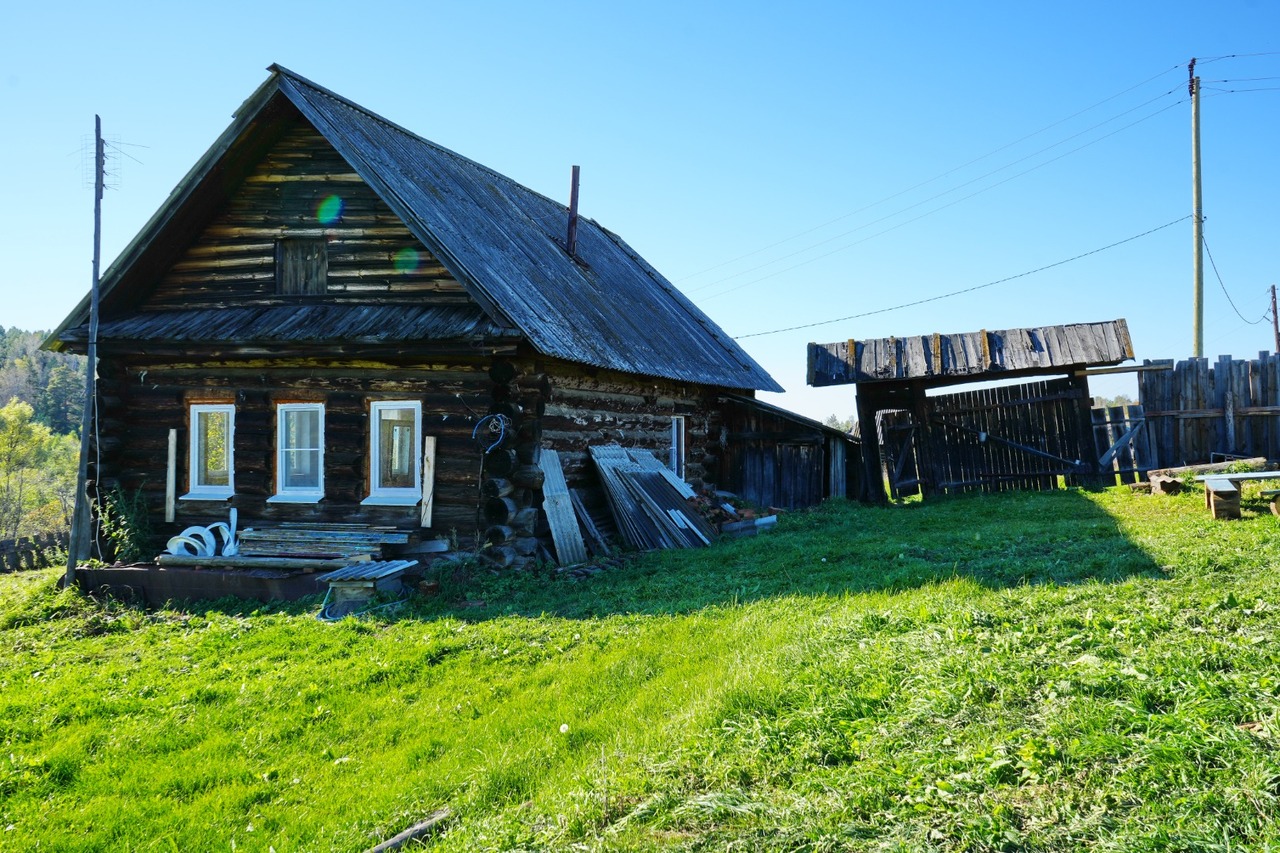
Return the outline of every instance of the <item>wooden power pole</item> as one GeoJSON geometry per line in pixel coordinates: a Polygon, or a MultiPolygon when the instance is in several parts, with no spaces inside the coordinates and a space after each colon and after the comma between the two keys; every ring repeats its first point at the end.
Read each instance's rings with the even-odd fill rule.
{"type": "Polygon", "coordinates": [[[98,332],[101,225],[101,204],[104,192],[105,146],[101,131],[101,118],[95,115],[95,174],[94,235],[86,373],[86,392],[82,415],[80,453],[76,495],[68,551],[65,585],[69,587],[76,582],[76,567],[79,562],[88,557],[90,548],[90,509],[87,486],[87,469],[91,445],[90,440],[91,431],[96,427],[96,349],[98,332]]]}
{"type": "Polygon", "coordinates": [[[1273,322],[1273,327],[1275,347],[1274,352],[1280,353],[1280,318],[1277,314],[1277,298],[1276,285],[1270,285],[1271,309],[1271,315],[1273,322]]]}
{"type": "Polygon", "coordinates": [[[1200,82],[1194,71],[1196,61],[1193,57],[1189,64],[1189,90],[1192,108],[1192,169],[1193,193],[1193,357],[1203,357],[1203,210],[1201,192],[1200,126],[1200,82]]]}

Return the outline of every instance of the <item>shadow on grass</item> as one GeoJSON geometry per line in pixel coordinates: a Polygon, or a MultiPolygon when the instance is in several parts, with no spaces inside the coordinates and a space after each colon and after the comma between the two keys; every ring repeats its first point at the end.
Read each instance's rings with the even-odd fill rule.
{"type": "Polygon", "coordinates": [[[481,570],[462,583],[442,576],[442,595],[418,600],[405,618],[451,617],[474,622],[501,616],[549,616],[587,618],[618,614],[672,615],[784,596],[827,596],[910,589],[964,577],[993,590],[1026,585],[1121,581],[1132,576],[1163,576],[1160,568],[1122,533],[1115,520],[1084,493],[1073,491],[964,496],[901,506],[872,507],[836,500],[810,511],[787,514],[774,531],[752,538],[721,542],[710,548],[637,555],[623,566],[575,581],[544,571],[497,575],[481,570]]]}

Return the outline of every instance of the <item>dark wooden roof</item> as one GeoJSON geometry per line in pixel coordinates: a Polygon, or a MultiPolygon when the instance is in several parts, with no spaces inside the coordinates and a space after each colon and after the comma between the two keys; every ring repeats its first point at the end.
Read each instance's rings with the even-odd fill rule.
{"type": "MultiPolygon", "coordinates": [[[[172,194],[167,202],[103,276],[103,317],[125,319],[132,291],[143,291],[172,259],[173,248],[218,201],[218,188],[270,143],[272,125],[288,109],[300,112],[442,263],[486,313],[492,329],[515,329],[542,353],[580,363],[632,373],[742,389],[782,390],[766,371],[687,298],[615,234],[584,217],[579,221],[576,258],[562,248],[568,208],[490,169],[424,139],[280,67],[271,66],[272,75],[240,109],[233,123],[172,194]]],[[[102,332],[171,334],[183,326],[183,318],[171,317],[171,323],[137,320],[131,324],[103,326],[102,332]]],[[[88,323],[87,297],[50,339],[54,349],[78,337],[65,331],[88,323]]],[[[313,336],[341,337],[343,324],[334,313],[328,326],[312,326],[313,336]]]]}
{"type": "MultiPolygon", "coordinates": [[[[316,343],[329,339],[358,343],[473,340],[479,338],[497,338],[512,331],[497,326],[476,306],[443,307],[437,306],[333,304],[294,304],[283,305],[141,312],[99,324],[100,339],[111,341],[219,342],[233,339],[240,342],[316,343]]],[[[86,341],[88,327],[82,326],[64,332],[62,339],[71,342],[86,341]]]]}
{"type": "Polygon", "coordinates": [[[976,381],[1068,371],[1089,367],[1114,365],[1135,356],[1125,319],[1103,322],[952,334],[939,334],[808,345],[808,385],[825,386],[857,383],[927,380],[929,384],[944,384],[949,381],[976,381]]]}

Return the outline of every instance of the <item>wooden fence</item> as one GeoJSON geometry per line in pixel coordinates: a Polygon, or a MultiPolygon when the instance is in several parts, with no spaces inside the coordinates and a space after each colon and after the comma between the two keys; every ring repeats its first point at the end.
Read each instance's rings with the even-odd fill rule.
{"type": "Polygon", "coordinates": [[[0,572],[6,572],[42,568],[53,564],[68,547],[69,537],[67,533],[59,534],[39,534],[34,537],[0,541],[0,572]]]}
{"type": "Polygon", "coordinates": [[[1280,459],[1280,354],[1262,353],[1254,360],[1241,360],[1221,355],[1213,365],[1206,359],[1144,361],[1145,370],[1139,373],[1139,396],[1147,419],[1149,440],[1159,468],[1223,460],[1238,456],[1280,459]]]}

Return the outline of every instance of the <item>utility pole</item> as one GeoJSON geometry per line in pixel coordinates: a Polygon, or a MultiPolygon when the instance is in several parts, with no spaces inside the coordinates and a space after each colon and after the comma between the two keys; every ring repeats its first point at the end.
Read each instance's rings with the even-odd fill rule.
{"type": "Polygon", "coordinates": [[[1189,64],[1189,90],[1192,108],[1192,169],[1193,193],[1193,357],[1203,357],[1203,210],[1201,192],[1200,133],[1200,80],[1195,74],[1196,59],[1192,58],[1189,64]]]}
{"type": "Polygon", "coordinates": [[[80,454],[76,496],[69,542],[65,586],[70,587],[76,582],[76,568],[79,561],[88,557],[90,541],[90,509],[87,490],[87,470],[90,448],[90,434],[96,424],[96,350],[98,334],[100,253],[101,235],[101,205],[104,192],[105,146],[101,131],[100,116],[95,115],[95,179],[94,236],[86,374],[86,392],[82,416],[80,454]]]}
{"type": "Polygon", "coordinates": [[[1270,288],[1271,302],[1271,314],[1273,322],[1273,326],[1275,346],[1275,352],[1280,354],[1280,317],[1277,316],[1277,300],[1276,285],[1272,284],[1270,288]]]}

